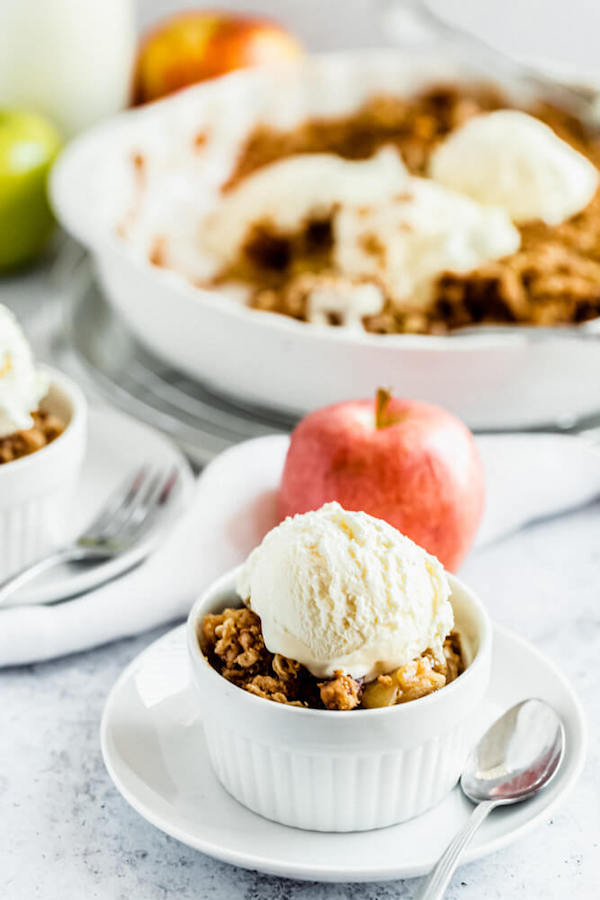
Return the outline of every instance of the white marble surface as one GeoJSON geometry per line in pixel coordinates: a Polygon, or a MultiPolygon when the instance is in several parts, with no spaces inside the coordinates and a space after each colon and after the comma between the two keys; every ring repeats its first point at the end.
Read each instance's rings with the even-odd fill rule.
{"type": "MultiPolygon", "coordinates": [[[[134,897],[138,900],[209,898],[216,900],[317,900],[413,898],[417,882],[346,886],[291,882],[239,870],[212,860],[159,833],[130,809],[112,786],[99,756],[98,723],[107,693],[125,664],[162,632],[158,631],[83,654],[50,663],[0,672],[0,822],[0,897],[4,900],[78,900],[119,900],[134,897]]],[[[550,821],[517,844],[486,859],[461,868],[447,896],[464,900],[500,898],[559,900],[594,900],[600,884],[600,799],[597,778],[600,762],[600,678],[597,661],[600,656],[600,503],[569,516],[542,523],[473,555],[463,569],[463,576],[485,598],[495,619],[524,635],[555,660],[575,683],[586,708],[590,730],[590,752],[583,778],[550,821]]],[[[43,267],[26,278],[0,281],[0,302],[9,303],[33,331],[38,346],[46,342],[48,323],[55,319],[48,303],[50,290],[43,267]]]]}
{"type": "MultiPolygon", "coordinates": [[[[0,843],[0,896],[9,900],[82,898],[104,900],[147,900],[209,898],[216,900],[340,900],[346,898],[377,900],[414,897],[417,881],[351,886],[291,882],[236,869],[208,858],[163,835],[139,817],[115,791],[103,767],[98,744],[98,724],[105,697],[123,666],[161,632],[156,632],[51,663],[0,673],[0,705],[3,721],[0,749],[0,804],[3,828],[0,843]]],[[[594,900],[600,883],[600,817],[597,774],[600,763],[599,677],[597,663],[600,652],[600,618],[598,608],[598,574],[600,570],[600,506],[576,514],[536,526],[472,557],[462,574],[484,596],[495,619],[519,631],[558,662],[577,686],[587,710],[590,729],[590,754],[583,777],[553,817],[539,829],[511,847],[459,870],[447,897],[466,899],[563,900],[594,900]]]]}
{"type": "MultiPolygon", "coordinates": [[[[98,725],[105,697],[125,664],[162,632],[156,632],[47,664],[0,672],[0,897],[7,900],[131,900],[210,898],[214,900],[359,900],[388,900],[413,897],[418,881],[354,886],[292,882],[247,872],[214,861],[159,833],[129,808],[112,786],[99,756],[98,725]]],[[[550,821],[514,846],[459,870],[448,893],[449,900],[484,900],[496,898],[520,900],[594,900],[600,893],[600,797],[597,775],[600,765],[600,677],[597,664],[600,657],[600,505],[539,525],[472,556],[461,573],[486,600],[495,619],[522,633],[560,664],[577,687],[586,708],[590,731],[589,757],[582,779],[550,821]]],[[[377,36],[373,0],[264,0],[254,3],[238,0],[231,6],[264,8],[299,26],[309,45],[319,47],[375,43],[377,36]],[[327,26],[335,18],[339,27],[327,26]]],[[[43,304],[49,289],[43,269],[25,279],[0,281],[0,302],[8,302],[35,327],[37,340],[44,340],[47,321],[43,304]]],[[[586,56],[594,28],[569,28],[569,53],[564,53],[562,10],[568,6],[557,0],[544,0],[544,21],[554,45],[559,40],[562,57],[586,56]]],[[[501,34],[519,35],[519,47],[535,38],[540,44],[540,30],[511,30],[506,6],[483,0],[452,0],[451,6],[464,20],[471,8],[487,28],[501,8],[501,34]]],[[[186,4],[178,0],[146,0],[141,4],[143,21],[186,4]]],[[[568,5],[570,19],[579,7],[589,16],[594,6],[587,0],[574,0],[568,5]]],[[[541,9],[541,0],[526,0],[529,17],[541,9]]]]}

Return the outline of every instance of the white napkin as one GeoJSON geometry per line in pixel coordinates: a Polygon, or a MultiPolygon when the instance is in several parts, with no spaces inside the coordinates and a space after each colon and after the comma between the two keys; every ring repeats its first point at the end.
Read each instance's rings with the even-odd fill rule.
{"type": "MultiPolygon", "coordinates": [[[[185,616],[196,596],[218,575],[241,561],[277,521],[276,494],[289,437],[277,434],[237,445],[219,456],[204,471],[197,484],[195,500],[157,552],[138,569],[82,597],[52,606],[22,606],[0,610],[0,666],[23,664],[52,658],[128,636],[185,616]]],[[[477,541],[478,546],[514,531],[533,520],[575,508],[600,497],[600,451],[583,440],[565,436],[543,435],[480,436],[477,440],[487,475],[487,508],[477,541]]]]}

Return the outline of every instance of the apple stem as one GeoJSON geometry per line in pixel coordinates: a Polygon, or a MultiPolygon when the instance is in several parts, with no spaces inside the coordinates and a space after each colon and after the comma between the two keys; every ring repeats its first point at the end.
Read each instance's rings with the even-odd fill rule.
{"type": "Polygon", "coordinates": [[[377,430],[387,426],[387,410],[392,397],[392,391],[388,388],[378,388],[376,396],[375,409],[375,423],[377,430]]]}

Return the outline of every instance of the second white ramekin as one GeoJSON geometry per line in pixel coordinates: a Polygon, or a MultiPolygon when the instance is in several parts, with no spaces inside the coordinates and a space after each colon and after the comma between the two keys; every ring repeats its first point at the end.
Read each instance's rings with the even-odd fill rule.
{"type": "Polygon", "coordinates": [[[0,581],[54,549],[61,538],[65,502],[75,486],[84,456],[86,441],[86,400],[81,390],[71,379],[54,369],[44,367],[50,382],[49,390],[39,407],[58,416],[66,425],[64,432],[49,445],[22,458],[0,465],[0,581]]]}
{"type": "Polygon", "coordinates": [[[197,600],[189,615],[187,629],[188,648],[211,762],[219,781],[239,802],[267,818],[288,825],[311,830],[342,832],[374,829],[410,819],[437,804],[456,783],[474,738],[475,713],[487,689],[490,673],[492,624],[479,599],[457,579],[449,575],[456,623],[468,662],[467,670],[447,687],[426,697],[395,707],[347,712],[307,709],[281,705],[255,696],[229,683],[211,667],[199,649],[196,627],[203,615],[237,604],[234,570],[218,580],[197,600]]]}

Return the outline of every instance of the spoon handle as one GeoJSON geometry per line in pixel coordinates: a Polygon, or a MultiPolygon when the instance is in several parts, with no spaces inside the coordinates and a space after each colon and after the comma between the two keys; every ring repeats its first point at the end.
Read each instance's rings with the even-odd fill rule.
{"type": "Polygon", "coordinates": [[[478,804],[473,811],[469,819],[464,826],[455,836],[447,847],[434,868],[425,881],[415,900],[441,900],[460,859],[461,854],[471,840],[475,832],[488,814],[497,804],[492,799],[478,804]]]}

